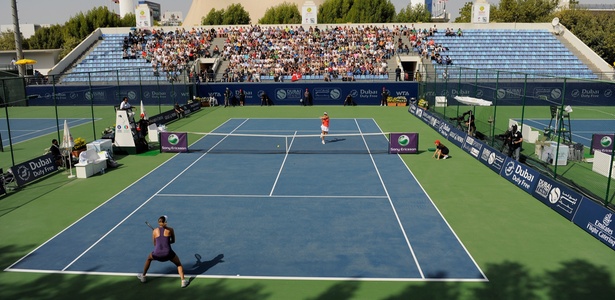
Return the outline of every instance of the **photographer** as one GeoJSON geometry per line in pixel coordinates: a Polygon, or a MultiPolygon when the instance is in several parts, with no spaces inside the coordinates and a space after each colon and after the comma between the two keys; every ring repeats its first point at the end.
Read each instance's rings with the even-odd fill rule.
{"type": "Polygon", "coordinates": [[[510,133],[508,140],[508,144],[509,148],[508,152],[508,156],[518,161],[520,156],[521,146],[522,146],[523,138],[521,132],[516,129],[518,129],[517,125],[512,125],[510,133]]]}
{"type": "Polygon", "coordinates": [[[449,119],[457,122],[457,128],[466,131],[466,127],[468,132],[472,137],[476,131],[475,120],[474,114],[473,114],[472,110],[468,110],[470,111],[465,112],[461,115],[457,117],[449,118],[449,119]]]}

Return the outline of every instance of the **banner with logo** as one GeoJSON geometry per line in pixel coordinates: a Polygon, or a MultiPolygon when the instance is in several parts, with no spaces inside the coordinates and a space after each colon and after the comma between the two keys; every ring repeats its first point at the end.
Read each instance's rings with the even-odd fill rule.
{"type": "Polygon", "coordinates": [[[480,153],[482,148],[485,146],[480,140],[470,135],[466,134],[465,140],[463,144],[462,149],[464,150],[474,157],[478,159],[480,153]]]}
{"type": "MultiPolygon", "coordinates": [[[[155,124],[158,126],[166,124],[170,122],[178,119],[177,112],[173,109],[166,111],[161,113],[150,117],[148,119],[149,124],[155,124]]],[[[201,102],[194,102],[181,106],[186,116],[195,112],[201,109],[201,102]]]]}
{"type": "Polygon", "coordinates": [[[458,147],[463,149],[463,145],[466,139],[467,133],[456,128],[451,127],[449,130],[448,136],[448,140],[458,147]]]}
{"type": "Polygon", "coordinates": [[[418,133],[390,133],[389,142],[389,153],[394,154],[414,154],[418,153],[418,142],[419,138],[418,133]]]}
{"type": "Polygon", "coordinates": [[[607,245],[612,249],[615,250],[615,237],[614,233],[615,229],[615,222],[613,222],[613,212],[602,205],[585,198],[581,202],[577,211],[572,220],[575,224],[583,229],[593,236],[607,245]]]}
{"type": "Polygon", "coordinates": [[[22,186],[30,182],[34,181],[52,173],[56,172],[58,169],[57,165],[54,162],[52,154],[47,154],[39,157],[14,166],[10,168],[11,172],[14,174],[16,182],[18,186],[22,186]]]}
{"type": "Polygon", "coordinates": [[[187,133],[165,132],[160,132],[160,152],[188,152],[188,142],[187,133]]]}
{"type": "Polygon", "coordinates": [[[592,136],[591,149],[591,155],[592,153],[593,155],[594,151],[599,151],[604,153],[611,154],[613,150],[614,145],[613,145],[615,138],[615,134],[593,134],[592,136]]]}
{"type": "Polygon", "coordinates": [[[518,187],[530,194],[532,194],[539,177],[539,173],[526,165],[522,164],[515,160],[509,157],[507,157],[504,168],[501,174],[501,176],[505,178],[518,187]]]}
{"type": "Polygon", "coordinates": [[[532,194],[535,198],[539,200],[571,221],[578,208],[583,196],[558,182],[546,176],[540,175],[535,188],[532,194]]]}
{"type": "Polygon", "coordinates": [[[500,174],[507,156],[487,145],[483,145],[482,150],[478,158],[483,164],[487,166],[491,169],[498,174],[500,174]]]}

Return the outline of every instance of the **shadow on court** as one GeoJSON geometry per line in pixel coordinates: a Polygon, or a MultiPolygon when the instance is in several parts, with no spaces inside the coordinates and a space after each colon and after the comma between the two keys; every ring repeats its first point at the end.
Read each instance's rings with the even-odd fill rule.
{"type": "MultiPolygon", "coordinates": [[[[187,267],[184,271],[186,275],[196,275],[203,274],[216,265],[223,262],[224,255],[222,254],[217,255],[216,257],[211,260],[207,261],[201,261],[201,257],[202,258],[200,254],[196,253],[195,255],[196,261],[189,270],[187,267]]],[[[193,276],[190,280],[194,280],[193,276]]]]}

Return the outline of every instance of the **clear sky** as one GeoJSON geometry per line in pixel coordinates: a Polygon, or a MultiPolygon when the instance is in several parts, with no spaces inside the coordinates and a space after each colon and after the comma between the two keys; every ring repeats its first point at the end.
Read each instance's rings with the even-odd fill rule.
{"type": "MultiPolygon", "coordinates": [[[[71,17],[81,12],[86,12],[94,7],[103,6],[107,6],[111,11],[115,11],[119,13],[119,5],[110,0],[17,0],[18,14],[21,24],[64,24],[71,17]]],[[[162,12],[169,11],[181,11],[185,17],[193,0],[151,0],[161,4],[161,8],[162,12]]],[[[12,24],[12,9],[10,0],[4,0],[0,2],[0,24],[12,24]]],[[[471,0],[448,0],[447,9],[452,15],[452,19],[456,18],[461,7],[471,0]]],[[[407,6],[410,0],[391,0],[398,11],[407,6]]],[[[595,4],[612,3],[612,0],[580,0],[580,4],[595,4]]],[[[499,3],[499,0],[488,0],[489,3],[495,4],[499,3]]],[[[137,4],[139,0],[132,0],[137,4]]]]}

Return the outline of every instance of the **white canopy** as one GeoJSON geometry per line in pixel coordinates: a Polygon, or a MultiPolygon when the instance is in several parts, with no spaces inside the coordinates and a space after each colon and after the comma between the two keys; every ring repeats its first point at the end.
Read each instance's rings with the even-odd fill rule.
{"type": "Polygon", "coordinates": [[[474,106],[491,106],[493,102],[485,100],[471,97],[463,96],[455,96],[454,99],[464,104],[474,106]]]}

